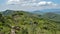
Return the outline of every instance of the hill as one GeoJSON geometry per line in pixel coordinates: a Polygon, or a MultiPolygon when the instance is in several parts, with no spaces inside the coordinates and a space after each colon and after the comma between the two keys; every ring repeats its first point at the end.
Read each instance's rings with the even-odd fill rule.
{"type": "MultiPolygon", "coordinates": [[[[60,22],[55,21],[51,20],[50,21],[51,17],[50,19],[46,18],[47,19],[43,18],[42,19],[42,15],[33,14],[28,12],[22,11],[17,11],[11,10],[13,11],[9,10],[1,13],[0,14],[0,34],[60,34],[60,22]]],[[[53,15],[55,15],[54,13],[53,15]]],[[[46,16],[48,16],[47,14],[46,16]]],[[[44,15],[45,17],[45,14],[44,15]]],[[[52,18],[53,18],[53,17],[52,16],[52,18]]]]}
{"type": "Polygon", "coordinates": [[[51,20],[56,21],[60,21],[60,14],[52,13],[53,12],[49,12],[42,15],[44,16],[41,17],[51,20]]]}

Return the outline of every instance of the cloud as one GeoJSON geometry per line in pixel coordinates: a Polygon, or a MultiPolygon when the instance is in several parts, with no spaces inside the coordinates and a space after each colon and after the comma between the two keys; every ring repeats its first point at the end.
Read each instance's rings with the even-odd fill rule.
{"type": "Polygon", "coordinates": [[[39,0],[41,1],[35,0],[8,0],[4,6],[4,4],[0,6],[0,9],[3,9],[1,10],[6,9],[10,9],[14,10],[12,9],[19,10],[39,10],[43,9],[56,8],[60,8],[60,5],[57,4],[51,1],[45,1],[39,0]]]}
{"type": "Polygon", "coordinates": [[[46,2],[48,1],[42,1],[38,3],[38,5],[47,6],[55,6],[58,5],[50,1],[46,2]]]}
{"type": "Polygon", "coordinates": [[[55,6],[58,5],[53,2],[50,1],[46,2],[48,1],[43,1],[37,2],[37,0],[8,0],[7,3],[8,4],[18,4],[22,6],[55,6]]]}
{"type": "Polygon", "coordinates": [[[19,4],[20,0],[8,0],[7,3],[8,4],[19,4]]]}
{"type": "Polygon", "coordinates": [[[37,4],[42,5],[44,5],[48,3],[46,1],[42,1],[37,4]]]}
{"type": "Polygon", "coordinates": [[[8,4],[18,4],[27,3],[31,3],[37,1],[35,0],[8,0],[7,3],[8,4]]]}

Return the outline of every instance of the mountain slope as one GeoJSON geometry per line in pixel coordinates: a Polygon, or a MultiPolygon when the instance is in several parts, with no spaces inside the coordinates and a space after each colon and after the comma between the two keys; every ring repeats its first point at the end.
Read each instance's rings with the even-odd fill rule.
{"type": "Polygon", "coordinates": [[[49,12],[50,13],[46,13],[41,17],[45,18],[55,21],[60,21],[60,15],[58,14],[53,13],[49,12]]]}
{"type": "MultiPolygon", "coordinates": [[[[14,10],[12,14],[10,13],[10,11],[8,10],[8,13],[6,14],[6,12],[4,12],[4,14],[0,14],[0,33],[3,33],[3,34],[10,34],[14,32],[15,34],[60,34],[60,22],[59,23],[55,21],[53,21],[48,19],[45,19],[45,18],[41,18],[40,15],[32,14],[28,12],[25,12],[25,11],[16,11],[16,12],[14,10]],[[7,15],[7,14],[10,14],[10,15],[7,15]],[[4,14],[6,14],[6,16],[4,14]],[[12,32],[12,31],[14,31],[12,32]]],[[[54,14],[53,14],[54,15],[54,14]]]]}

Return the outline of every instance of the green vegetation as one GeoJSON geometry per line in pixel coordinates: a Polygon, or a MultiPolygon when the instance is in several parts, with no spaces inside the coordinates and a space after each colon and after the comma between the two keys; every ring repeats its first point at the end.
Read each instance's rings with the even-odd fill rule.
{"type": "MultiPolygon", "coordinates": [[[[56,21],[57,18],[55,19],[52,17],[56,17],[57,16],[53,16],[50,18],[49,16],[47,19],[46,15],[47,17],[46,13],[44,16],[30,13],[29,12],[21,11],[11,11],[10,13],[10,10],[6,10],[9,12],[4,12],[0,13],[0,34],[12,34],[12,32],[13,30],[15,34],[60,34],[60,21],[56,21]],[[51,18],[52,18],[54,19],[52,20],[51,18]]],[[[59,17],[59,19],[60,19],[60,18],[59,17]]]]}

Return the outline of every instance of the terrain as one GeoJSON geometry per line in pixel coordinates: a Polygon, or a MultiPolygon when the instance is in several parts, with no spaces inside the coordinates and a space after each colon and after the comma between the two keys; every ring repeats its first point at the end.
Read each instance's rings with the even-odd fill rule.
{"type": "Polygon", "coordinates": [[[23,11],[19,11],[9,10],[5,10],[7,11],[0,12],[0,34],[60,34],[60,14],[53,13],[49,12],[43,14],[43,15],[29,12],[23,11]]]}

